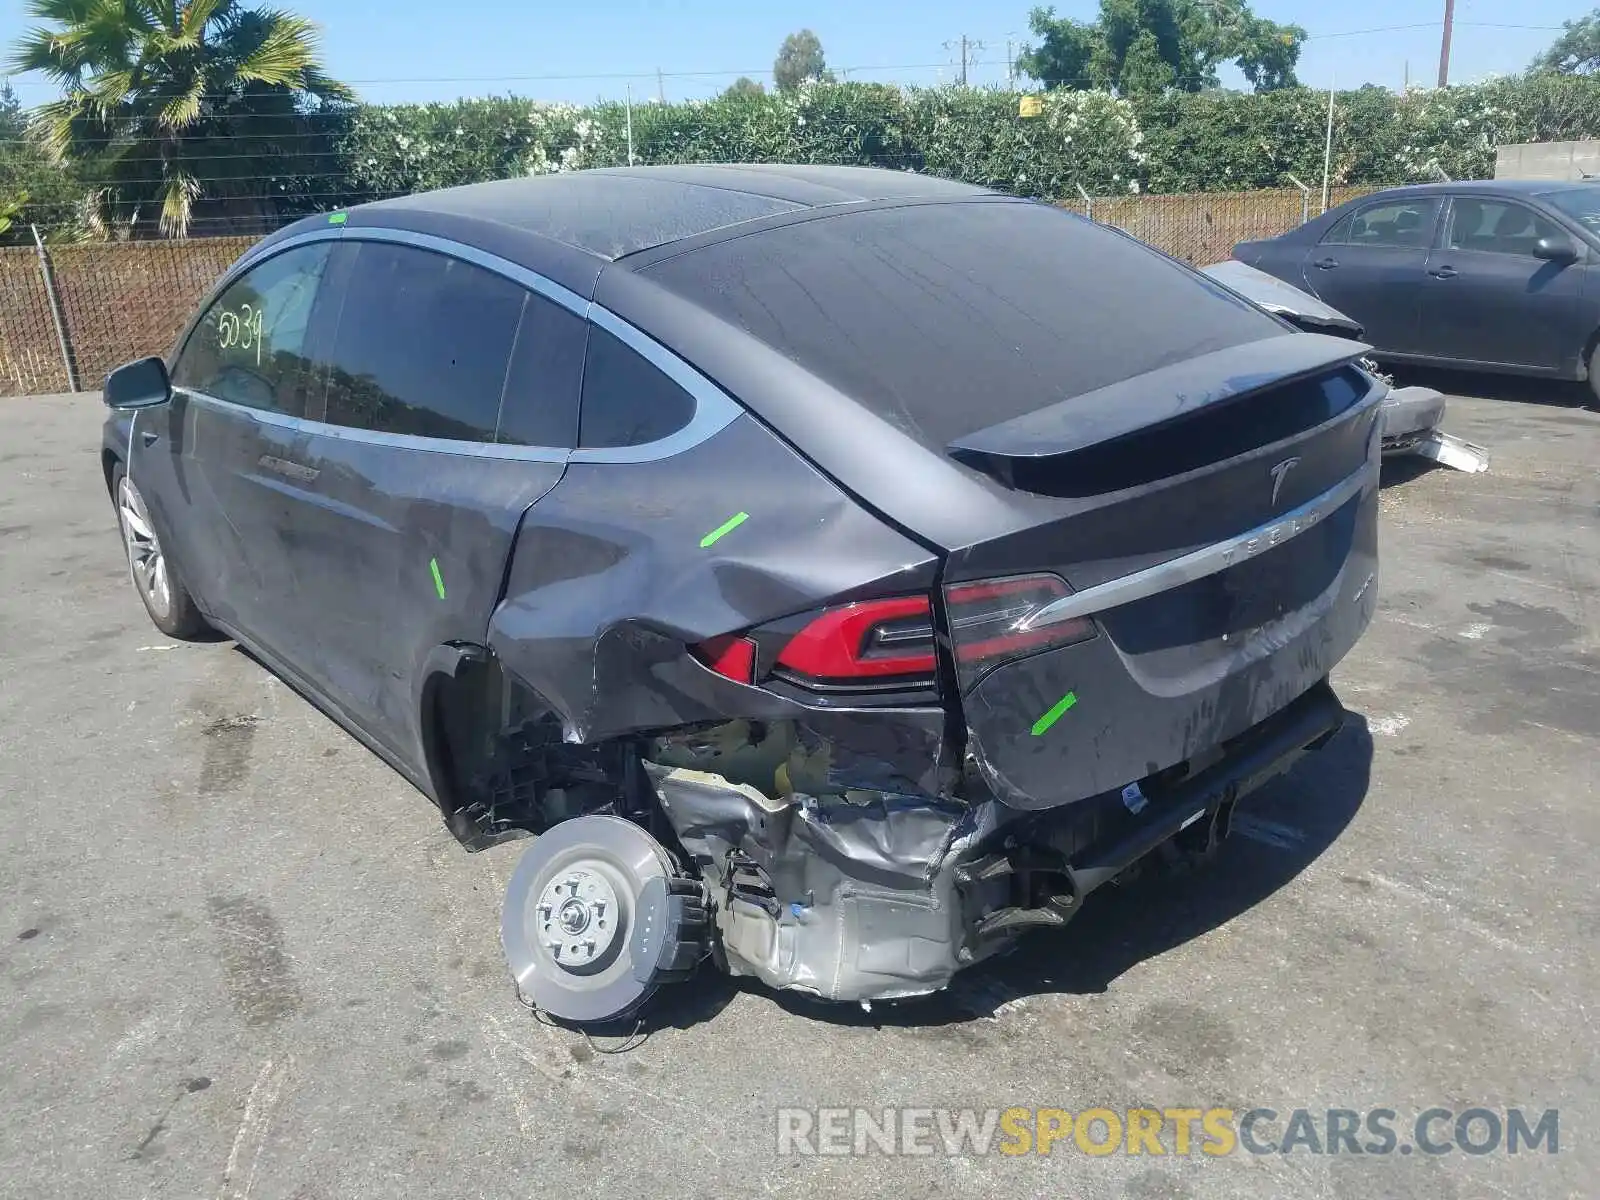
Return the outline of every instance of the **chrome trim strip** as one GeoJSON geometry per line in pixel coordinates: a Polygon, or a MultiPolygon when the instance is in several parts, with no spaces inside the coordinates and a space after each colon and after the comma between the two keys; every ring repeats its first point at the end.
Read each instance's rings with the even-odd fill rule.
{"type": "Polygon", "coordinates": [[[565,463],[572,452],[562,448],[543,447],[446,439],[368,430],[314,421],[268,410],[254,409],[203,393],[185,389],[192,398],[246,414],[262,423],[294,432],[358,443],[396,447],[424,452],[462,454],[485,458],[551,463],[565,463]]]}
{"type": "Polygon", "coordinates": [[[1217,573],[1278,546],[1318,525],[1377,479],[1377,466],[1370,462],[1338,484],[1278,518],[1237,535],[1170,560],[1072,594],[1047,605],[1017,627],[1019,632],[1109,610],[1217,573]]]}
{"type": "Polygon", "coordinates": [[[603,464],[643,463],[667,458],[699,445],[731,424],[744,411],[738,403],[669,349],[607,309],[527,268],[469,245],[424,233],[375,227],[339,225],[309,231],[273,244],[262,254],[243,257],[208,297],[200,315],[238,275],[282,251],[320,241],[369,241],[402,244],[430,250],[471,263],[516,282],[613,334],[688,392],[695,400],[695,414],[689,423],[668,437],[636,446],[576,449],[459,441],[363,430],[253,409],[207,395],[203,398],[249,414],[268,423],[320,436],[426,451],[528,461],[603,464]]]}

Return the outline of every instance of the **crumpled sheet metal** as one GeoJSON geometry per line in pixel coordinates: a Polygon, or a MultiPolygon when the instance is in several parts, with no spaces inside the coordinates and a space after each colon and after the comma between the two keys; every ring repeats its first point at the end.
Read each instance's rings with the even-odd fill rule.
{"type": "Polygon", "coordinates": [[[749,726],[739,721],[709,732],[658,739],[645,766],[673,829],[709,883],[729,972],[840,1001],[894,999],[937,991],[974,958],[963,954],[965,923],[954,876],[957,864],[994,829],[1000,809],[992,801],[970,805],[950,797],[845,786],[863,767],[833,761],[837,753],[802,725],[765,735],[758,746],[736,744],[749,726]],[[772,902],[735,887],[734,866],[742,860],[759,868],[773,891],[772,902]],[[770,791],[748,781],[769,773],[776,778],[770,791]],[[715,765],[747,779],[742,781],[704,767],[715,765]],[[797,780],[817,790],[797,790],[797,780]]]}
{"type": "MultiPolygon", "coordinates": [[[[938,557],[869,513],[746,415],[703,444],[675,455],[618,469],[604,464],[572,464],[552,492],[528,510],[516,537],[503,600],[490,619],[486,641],[503,664],[561,718],[568,741],[590,744],[645,731],[723,721],[736,716],[767,720],[804,719],[811,707],[721,678],[691,659],[687,648],[704,640],[865,594],[926,592],[934,583],[938,557]],[[735,509],[747,517],[705,545],[710,533],[724,529],[735,509]]],[[[900,720],[891,710],[877,709],[839,718],[888,729],[900,720]]],[[[912,710],[905,721],[919,728],[923,715],[912,710]]]]}

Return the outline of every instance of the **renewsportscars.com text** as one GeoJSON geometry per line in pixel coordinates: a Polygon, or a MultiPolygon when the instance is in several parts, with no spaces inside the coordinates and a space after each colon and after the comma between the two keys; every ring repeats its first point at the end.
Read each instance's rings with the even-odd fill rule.
{"type": "Polygon", "coordinates": [[[1391,1108],[1270,1109],[1178,1108],[1090,1108],[1074,1112],[1058,1108],[955,1109],[910,1107],[878,1109],[823,1107],[778,1109],[776,1116],[776,1148],[779,1155],[942,1155],[951,1156],[1082,1154],[1093,1157],[1120,1154],[1218,1157],[1237,1154],[1413,1155],[1559,1153],[1559,1110],[1430,1107],[1406,1116],[1391,1108]]]}

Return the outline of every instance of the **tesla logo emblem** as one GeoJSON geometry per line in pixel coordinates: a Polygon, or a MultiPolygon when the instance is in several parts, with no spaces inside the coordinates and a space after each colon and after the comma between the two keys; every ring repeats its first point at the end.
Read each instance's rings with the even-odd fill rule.
{"type": "Polygon", "coordinates": [[[1302,461],[1297,457],[1292,457],[1280,462],[1271,468],[1270,472],[1273,482],[1271,505],[1276,507],[1284,481],[1290,471],[1302,461]]]}

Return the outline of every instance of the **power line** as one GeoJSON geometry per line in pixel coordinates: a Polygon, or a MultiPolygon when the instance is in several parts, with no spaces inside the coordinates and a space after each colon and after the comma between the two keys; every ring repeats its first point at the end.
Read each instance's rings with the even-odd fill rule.
{"type": "MultiPolygon", "coordinates": [[[[709,78],[771,75],[770,65],[761,68],[670,71],[651,69],[623,72],[559,73],[510,75],[375,77],[342,80],[349,86],[405,84],[437,84],[569,82],[624,80],[709,78]]],[[[1430,21],[1309,34],[1306,40],[1321,40],[1438,27],[1443,21],[1430,21]]],[[[854,65],[835,69],[853,74],[876,71],[938,70],[950,65],[946,62],[854,65]]],[[[1562,26],[1470,21],[1456,21],[1456,27],[1469,27],[1561,32],[1562,26]]],[[[11,79],[12,87],[40,87],[60,89],[61,85],[52,79],[11,79]]],[[[986,43],[968,38],[969,49],[985,47],[986,43]]]]}

